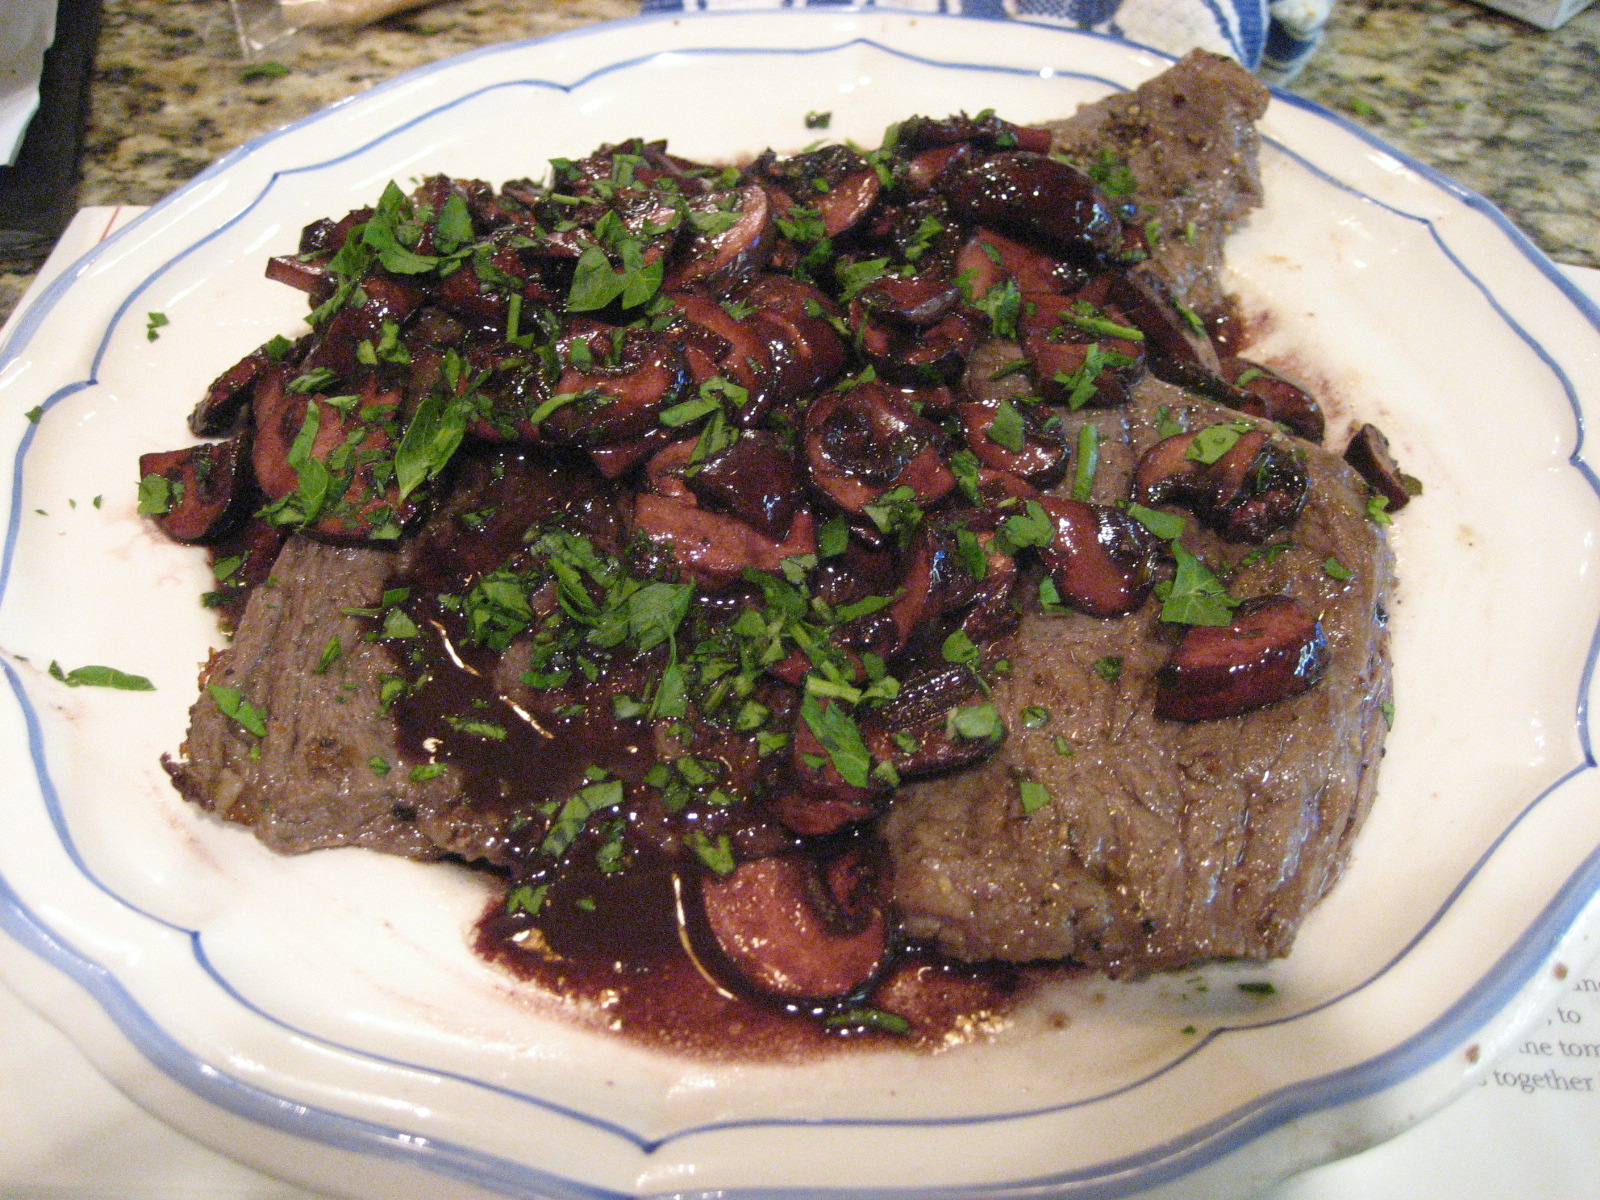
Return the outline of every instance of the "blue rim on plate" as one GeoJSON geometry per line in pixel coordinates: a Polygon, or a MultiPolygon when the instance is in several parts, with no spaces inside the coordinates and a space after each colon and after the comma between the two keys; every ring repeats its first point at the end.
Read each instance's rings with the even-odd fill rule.
{"type": "MultiPolygon", "coordinates": [[[[1600,888],[1600,849],[1583,860],[1520,937],[1442,1016],[1392,1050],[1343,1070],[1269,1093],[1190,1133],[1137,1155],[1066,1173],[938,1189],[951,1197],[999,1197],[1037,1193],[1078,1197],[1119,1197],[1171,1180],[1206,1165],[1296,1117],[1348,1103],[1391,1087],[1447,1054],[1508,1004],[1541,967],[1555,943],[1600,888]]],[[[622,1195],[461,1145],[445,1142],[275,1095],[194,1056],[152,1018],[110,970],[79,951],[0,876],[0,928],[89,991],[124,1035],[156,1068],[211,1104],[255,1122],[347,1150],[388,1158],[510,1196],[582,1198],[622,1195]]],[[[948,1118],[764,1119],[695,1126],[650,1139],[615,1122],[462,1076],[453,1077],[585,1123],[648,1153],[685,1137],[714,1130],[783,1126],[957,1126],[995,1123],[1093,1102],[1105,1096],[1033,1110],[948,1118]]],[[[1399,153],[1345,120],[1295,96],[1278,93],[1275,100],[1326,120],[1380,150],[1486,218],[1600,330],[1600,312],[1486,200],[1399,153]]],[[[1352,990],[1357,992],[1385,974],[1438,922],[1511,832],[1555,790],[1596,765],[1588,729],[1587,697],[1600,647],[1599,627],[1590,637],[1573,714],[1583,756],[1512,819],[1402,952],[1352,990]]],[[[1576,388],[1547,348],[1518,322],[1454,252],[1429,219],[1382,205],[1397,216],[1426,226],[1437,248],[1559,381],[1577,420],[1578,436],[1568,460],[1598,496],[1600,481],[1581,457],[1584,429],[1576,388]]],[[[49,772],[36,711],[20,675],[8,664],[1,664],[27,726],[30,759],[58,837],[78,872],[118,903],[133,906],[96,877],[76,849],[49,772]]],[[[824,47],[739,49],[685,46],[673,50],[686,55],[812,54],[860,45],[937,70],[1033,73],[1024,69],[929,59],[863,37],[824,47]]],[[[25,350],[41,324],[112,242],[97,248],[50,286],[19,322],[0,359],[0,373],[25,350]]],[[[146,913],[147,918],[188,936],[195,960],[234,1001],[298,1036],[347,1054],[450,1077],[434,1068],[388,1060],[323,1039],[254,1006],[208,961],[200,933],[146,913]]],[[[204,236],[152,273],[124,300],[96,346],[90,377],[60,388],[44,403],[47,408],[96,382],[112,327],[159,274],[218,235],[227,225],[204,236]]],[[[24,434],[11,471],[13,506],[0,567],[0,604],[9,593],[21,510],[23,468],[35,435],[31,426],[24,434]]],[[[197,177],[184,191],[196,189],[286,134],[326,119],[324,111],[244,146],[197,177]]],[[[372,90],[373,95],[394,89],[417,77],[533,44],[532,40],[489,47],[424,67],[372,90]]],[[[489,87],[527,86],[569,91],[642,61],[630,57],[597,69],[570,85],[534,78],[489,87]]],[[[716,1190],[722,1198],[839,1195],[829,1189],[733,1188],[716,1190]]],[[[370,146],[468,98],[462,94],[372,138],[370,146]]],[[[1346,192],[1380,204],[1280,145],[1299,166],[1346,192]]],[[[332,159],[280,171],[228,225],[245,218],[282,174],[318,169],[332,159]]],[[[657,17],[582,28],[545,41],[583,38],[657,17]]],[[[927,1189],[848,1189],[851,1196],[897,1198],[927,1189]]],[[[1040,36],[1095,37],[1041,26],[1040,36]]],[[[1231,1032],[1223,1025],[1182,1057],[1231,1032]]],[[[1078,72],[1062,73],[1114,87],[1111,81],[1078,72]]],[[[1121,1089],[1138,1087],[1182,1058],[1121,1089]]]]}

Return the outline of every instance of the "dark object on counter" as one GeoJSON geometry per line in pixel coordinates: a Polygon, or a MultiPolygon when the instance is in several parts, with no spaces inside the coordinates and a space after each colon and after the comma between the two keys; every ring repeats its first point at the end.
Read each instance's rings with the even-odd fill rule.
{"type": "Polygon", "coordinates": [[[89,103],[89,87],[100,24],[101,0],[59,0],[55,40],[44,55],[39,108],[29,125],[15,164],[0,167],[0,270],[32,271],[43,261],[76,210],[78,167],[89,103]]]}

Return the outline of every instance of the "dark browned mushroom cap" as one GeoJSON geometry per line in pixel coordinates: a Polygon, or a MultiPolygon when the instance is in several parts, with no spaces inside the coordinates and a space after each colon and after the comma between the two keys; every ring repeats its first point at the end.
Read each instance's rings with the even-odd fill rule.
{"type": "Polygon", "coordinates": [[[811,859],[800,855],[779,855],[741,863],[729,875],[704,877],[701,895],[706,922],[720,956],[742,983],[761,992],[786,999],[838,999],[863,991],[883,969],[889,950],[888,923],[880,905],[864,902],[851,877],[853,864],[836,865],[823,879],[811,859]]]}
{"type": "Polygon", "coordinates": [[[238,427],[248,407],[255,383],[272,361],[266,347],[252,351],[213,381],[189,418],[189,429],[198,437],[215,437],[232,432],[238,427]]]}
{"type": "Polygon", "coordinates": [[[1044,497],[1040,502],[1056,526],[1053,541],[1038,552],[1064,604],[1094,617],[1113,617],[1132,612],[1141,606],[1153,587],[1158,548],[1156,539],[1139,521],[1120,509],[1059,497],[1044,497]]]}
{"type": "Polygon", "coordinates": [[[930,269],[913,276],[883,275],[867,284],[857,296],[860,309],[875,317],[900,326],[917,329],[936,324],[952,311],[962,300],[963,292],[953,276],[942,270],[930,269]]]}
{"type": "Polygon", "coordinates": [[[752,402],[749,407],[752,412],[762,413],[769,396],[774,370],[771,351],[762,329],[735,317],[714,300],[689,292],[675,292],[668,297],[683,316],[685,324],[676,331],[679,345],[696,382],[701,383],[712,376],[720,375],[746,389],[752,402]]]}
{"type": "Polygon", "coordinates": [[[1135,499],[1144,504],[1179,503],[1189,507],[1203,522],[1232,541],[1257,541],[1292,524],[1303,510],[1309,491],[1309,479],[1302,463],[1292,450],[1249,421],[1215,425],[1164,439],[1145,452],[1135,473],[1135,499]]]}
{"type": "Polygon", "coordinates": [[[141,505],[153,487],[162,494],[149,496],[149,510],[164,532],[175,540],[188,543],[207,543],[229,532],[242,514],[246,501],[254,492],[248,466],[248,434],[241,434],[223,442],[201,444],[181,450],[140,455],[139,464],[141,479],[160,478],[162,484],[141,483],[141,505]]]}
{"type": "Polygon", "coordinates": [[[668,338],[632,327],[624,331],[619,345],[611,328],[588,322],[563,338],[560,344],[565,364],[555,389],[555,397],[571,397],[545,419],[540,428],[546,439],[565,444],[598,445],[619,441],[648,432],[656,423],[660,411],[677,399],[688,377],[681,353],[668,338]]]}
{"type": "Polygon", "coordinates": [[[1387,437],[1373,424],[1363,424],[1352,437],[1344,455],[1345,460],[1359,473],[1373,491],[1388,501],[1387,511],[1394,512],[1404,507],[1409,501],[1417,485],[1403,474],[1392,454],[1387,437]]]}
{"type": "Polygon", "coordinates": [[[902,681],[900,695],[862,720],[861,729],[866,746],[875,759],[890,762],[902,779],[910,780],[961,769],[990,757],[1004,741],[1004,737],[966,738],[956,733],[949,718],[954,710],[984,701],[986,693],[978,677],[966,666],[949,665],[920,672],[902,681]]]}
{"type": "Polygon", "coordinates": [[[938,456],[939,428],[915,413],[902,397],[879,383],[869,382],[822,396],[809,407],[803,423],[803,445],[811,483],[843,510],[858,515],[887,492],[900,487],[910,487],[918,504],[927,505],[939,500],[955,486],[955,478],[938,456]]]}
{"type": "MultiPolygon", "coordinates": [[[[738,293],[739,301],[757,310],[746,322],[760,335],[773,368],[768,394],[773,401],[795,400],[834,381],[846,365],[846,347],[831,320],[837,311],[831,300],[812,285],[782,275],[763,274],[738,293]]],[[[758,404],[735,416],[739,424],[750,425],[765,410],[758,404]]]]}
{"type": "Polygon", "coordinates": [[[814,207],[822,224],[825,238],[835,239],[854,228],[870,211],[881,190],[881,184],[876,171],[859,153],[847,146],[836,144],[784,159],[764,155],[751,167],[752,174],[778,184],[796,204],[814,207]]]}
{"type": "Polygon", "coordinates": [[[1307,440],[1320,444],[1325,434],[1325,417],[1316,399],[1309,391],[1272,368],[1241,357],[1225,357],[1220,362],[1220,376],[1242,394],[1227,403],[1243,412],[1262,417],[1285,426],[1307,440]]]}
{"type": "Polygon", "coordinates": [[[969,448],[984,466],[1024,479],[1038,487],[1047,487],[1059,480],[1065,472],[1070,455],[1070,446],[1059,414],[1054,409],[1046,409],[1036,401],[1017,404],[1004,400],[995,408],[979,403],[960,404],[956,410],[969,448]]]}
{"type": "Polygon", "coordinates": [[[879,373],[886,378],[910,386],[933,386],[954,380],[962,373],[968,356],[981,339],[980,322],[970,311],[959,309],[950,312],[930,327],[919,329],[904,328],[871,316],[861,306],[852,304],[852,320],[861,349],[879,373]]]}
{"type": "Polygon", "coordinates": [[[726,293],[756,273],[771,256],[775,232],[770,201],[764,188],[750,183],[734,193],[709,193],[692,201],[690,211],[708,222],[710,231],[692,236],[681,256],[673,264],[662,285],[663,290],[676,291],[697,282],[719,294],[726,293]]]}
{"type": "Polygon", "coordinates": [[[975,117],[961,113],[939,119],[918,115],[907,118],[896,127],[894,139],[897,148],[914,151],[962,143],[970,143],[986,151],[1019,150],[1039,154],[1049,153],[1053,135],[1048,128],[1037,126],[1019,126],[986,112],[975,117]]]}
{"type": "Polygon", "coordinates": [[[1121,228],[1110,203],[1088,175],[1074,167],[1041,154],[1011,151],[994,154],[964,169],[949,170],[938,179],[938,187],[956,209],[975,222],[1037,240],[1062,253],[1077,255],[1106,255],[1116,253],[1121,241],[1121,228]]]}
{"type": "Polygon", "coordinates": [[[1230,626],[1191,626],[1186,630],[1168,662],[1158,671],[1155,714],[1163,718],[1182,721],[1208,720],[1238,715],[1303,693],[1321,679],[1328,662],[1328,645],[1319,621],[1294,599],[1282,595],[1248,599],[1236,609],[1230,626]]]}
{"type": "Polygon", "coordinates": [[[1180,308],[1160,276],[1146,263],[1111,277],[1108,299],[1116,304],[1145,336],[1151,372],[1161,379],[1177,386],[1204,390],[1208,380],[1220,380],[1218,355],[1198,316],[1180,308]]]}
{"type": "Polygon", "coordinates": [[[685,483],[698,499],[708,507],[728,513],[776,541],[784,540],[803,499],[803,479],[797,463],[777,436],[761,429],[742,434],[730,447],[704,460],[685,475],[685,483]]]}

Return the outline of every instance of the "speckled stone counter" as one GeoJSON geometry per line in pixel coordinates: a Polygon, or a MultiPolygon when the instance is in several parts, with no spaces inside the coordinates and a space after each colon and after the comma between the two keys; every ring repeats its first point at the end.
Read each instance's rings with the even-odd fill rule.
{"type": "MultiPolygon", "coordinates": [[[[1491,198],[1545,251],[1561,261],[1600,268],[1600,7],[1592,8],[1552,34],[1462,0],[1339,0],[1325,43],[1292,89],[1352,118],[1403,150],[1491,198]]],[[[234,146],[410,68],[487,43],[554,32],[637,12],[636,0],[447,0],[357,31],[302,33],[271,52],[289,73],[248,78],[225,0],[106,0],[80,197],[81,204],[152,204],[234,146]]],[[[0,274],[0,318],[8,312],[28,277],[0,274]]]]}

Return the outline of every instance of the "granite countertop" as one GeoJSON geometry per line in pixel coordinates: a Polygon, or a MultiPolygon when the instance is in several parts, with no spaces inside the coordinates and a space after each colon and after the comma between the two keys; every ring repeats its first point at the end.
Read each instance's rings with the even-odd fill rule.
{"type": "MultiPolygon", "coordinates": [[[[1290,88],[1366,126],[1389,142],[1495,201],[1546,253],[1563,262],[1600,268],[1600,137],[1595,136],[1595,97],[1600,91],[1600,6],[1592,7],[1555,32],[1546,32],[1464,0],[1338,0],[1325,43],[1290,88]]],[[[495,41],[546,34],[638,12],[636,0],[446,0],[356,31],[302,32],[265,52],[289,68],[288,75],[246,77],[233,17],[225,0],[106,0],[79,200],[81,204],[152,204],[238,144],[418,65],[495,41]]],[[[29,277],[0,274],[0,320],[7,313],[29,277]]],[[[264,7],[259,0],[242,0],[245,13],[264,7]]]]}

